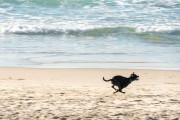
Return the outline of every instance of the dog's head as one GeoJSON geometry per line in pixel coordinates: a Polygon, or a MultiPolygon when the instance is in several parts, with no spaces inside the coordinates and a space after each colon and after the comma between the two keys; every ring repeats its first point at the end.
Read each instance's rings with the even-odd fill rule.
{"type": "Polygon", "coordinates": [[[135,74],[134,75],[134,71],[130,76],[131,79],[134,80],[139,80],[139,76],[135,74]]]}

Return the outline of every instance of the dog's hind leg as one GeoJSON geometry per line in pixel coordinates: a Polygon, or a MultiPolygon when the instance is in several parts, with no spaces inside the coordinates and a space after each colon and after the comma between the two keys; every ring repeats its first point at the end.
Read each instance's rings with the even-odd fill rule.
{"type": "Polygon", "coordinates": [[[113,84],[112,87],[116,92],[117,90],[114,86],[113,84]]]}
{"type": "Polygon", "coordinates": [[[126,93],[121,90],[124,89],[120,87],[122,86],[118,86],[119,90],[118,91],[124,94],[126,93]]]}

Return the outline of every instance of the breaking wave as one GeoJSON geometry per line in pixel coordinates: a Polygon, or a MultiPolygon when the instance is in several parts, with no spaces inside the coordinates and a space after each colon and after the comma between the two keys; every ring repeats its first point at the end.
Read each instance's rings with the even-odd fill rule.
{"type": "Polygon", "coordinates": [[[180,33],[180,29],[175,27],[165,26],[146,26],[128,27],[124,26],[116,27],[94,27],[80,28],[82,27],[76,28],[68,28],[57,26],[45,26],[27,25],[24,26],[22,25],[8,26],[4,26],[0,25],[1,29],[0,30],[0,34],[9,34],[28,35],[65,35],[84,36],[104,36],[115,35],[128,34],[128,35],[132,34],[151,33],[162,33],[171,34],[175,34],[179,35],[180,33]]]}

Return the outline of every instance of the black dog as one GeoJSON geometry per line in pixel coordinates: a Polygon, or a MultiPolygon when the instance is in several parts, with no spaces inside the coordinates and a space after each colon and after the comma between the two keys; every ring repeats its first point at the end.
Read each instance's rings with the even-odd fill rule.
{"type": "Polygon", "coordinates": [[[103,76],[103,80],[107,82],[110,81],[111,81],[113,85],[112,86],[113,89],[115,89],[115,92],[113,93],[121,92],[122,93],[126,93],[121,90],[126,87],[132,82],[135,80],[138,80],[139,78],[139,76],[135,74],[134,75],[134,71],[133,74],[131,74],[129,78],[128,78],[121,76],[117,75],[119,76],[114,76],[112,79],[106,80],[105,79],[103,76]],[[117,89],[113,86],[116,86],[120,89],[117,89]]]}

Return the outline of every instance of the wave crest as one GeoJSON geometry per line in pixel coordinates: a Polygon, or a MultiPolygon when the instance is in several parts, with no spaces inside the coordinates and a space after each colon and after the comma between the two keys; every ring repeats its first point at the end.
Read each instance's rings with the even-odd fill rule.
{"type": "Polygon", "coordinates": [[[173,26],[138,26],[137,28],[136,26],[135,32],[140,33],[160,33],[175,34],[179,34],[180,32],[180,28],[173,26]]]}
{"type": "Polygon", "coordinates": [[[20,34],[33,35],[72,35],[77,36],[81,35],[86,36],[102,36],[118,34],[122,32],[126,32],[135,31],[131,28],[125,27],[92,27],[83,27],[81,26],[72,28],[74,27],[70,26],[72,27],[64,26],[58,26],[54,25],[54,26],[45,26],[27,25],[19,25],[11,26],[7,25],[3,26],[0,25],[0,27],[3,29],[0,29],[0,34],[17,34],[22,35],[20,34]]]}
{"type": "Polygon", "coordinates": [[[115,35],[126,34],[131,35],[129,34],[153,33],[157,33],[176,34],[180,34],[180,30],[178,27],[164,26],[146,26],[128,27],[123,26],[105,27],[94,27],[96,26],[86,27],[86,28],[81,26],[77,27],[71,27],[55,26],[57,25],[52,26],[48,26],[26,25],[4,25],[0,25],[1,29],[0,30],[0,34],[9,34],[28,35],[65,35],[84,36],[104,36],[115,35]]]}

